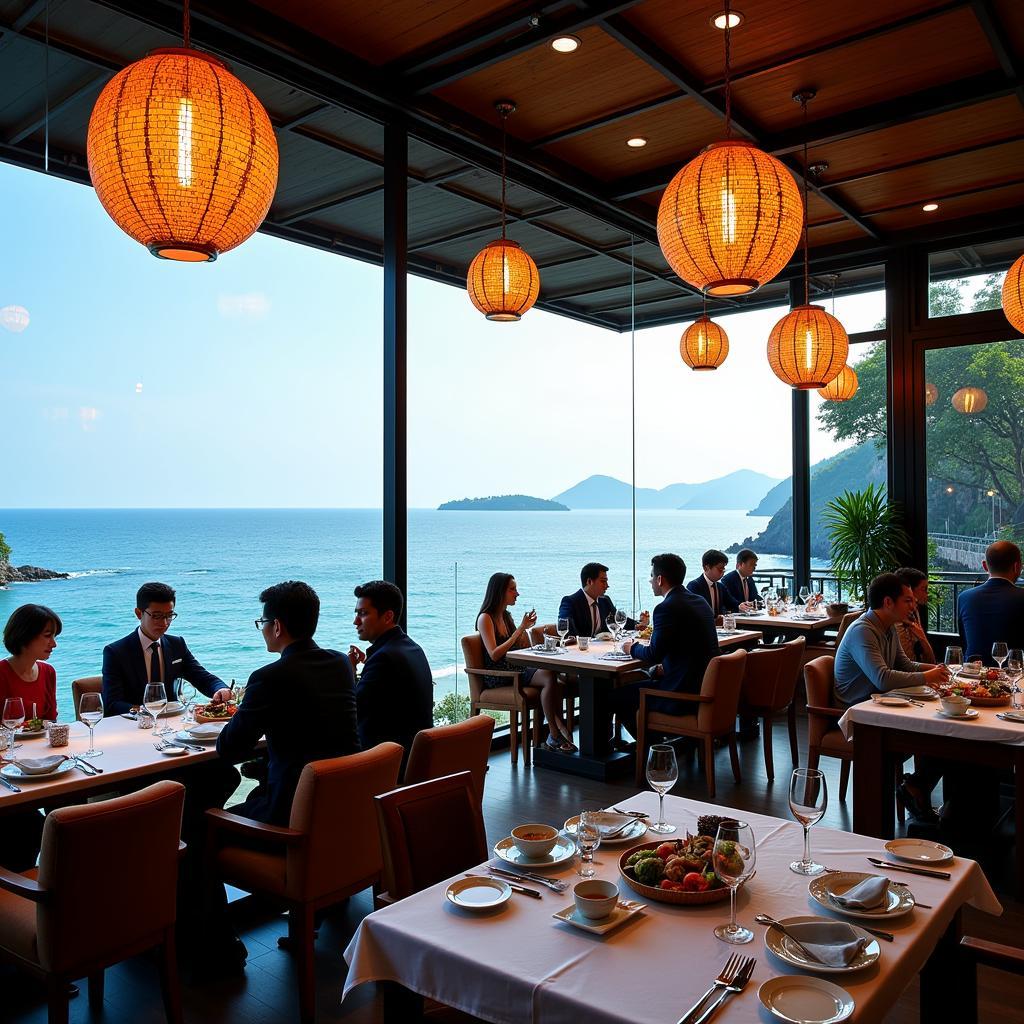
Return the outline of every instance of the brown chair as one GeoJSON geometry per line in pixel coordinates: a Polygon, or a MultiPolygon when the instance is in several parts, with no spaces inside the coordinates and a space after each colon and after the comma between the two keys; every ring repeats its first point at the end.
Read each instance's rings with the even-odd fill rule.
{"type": "Polygon", "coordinates": [[[513,765],[517,764],[520,741],[522,743],[524,766],[530,766],[531,713],[537,721],[533,730],[535,742],[539,743],[539,728],[542,715],[538,688],[523,685],[523,672],[485,668],[483,640],[478,633],[462,637],[461,641],[471,700],[471,715],[475,716],[486,710],[507,712],[510,717],[510,735],[511,757],[513,765]],[[508,679],[508,685],[488,688],[484,685],[484,676],[508,679]]]}
{"type": "Polygon", "coordinates": [[[828,655],[834,655],[842,639],[850,625],[853,622],[863,614],[863,609],[844,613],[840,622],[834,639],[828,638],[815,641],[807,645],[804,656],[807,659],[828,655]]]}
{"type": "Polygon", "coordinates": [[[962,990],[961,995],[973,1005],[977,1005],[977,966],[983,966],[1024,977],[1024,949],[969,936],[963,936],[960,941],[959,953],[966,969],[957,974],[957,987],[962,990]]]}
{"type": "Polygon", "coordinates": [[[838,722],[847,709],[836,699],[834,681],[834,656],[821,656],[807,663],[804,667],[808,721],[808,768],[817,769],[822,754],[835,757],[841,760],[839,798],[840,802],[845,802],[853,756],[853,745],[838,728],[838,722]]]}
{"type": "Polygon", "coordinates": [[[71,980],[88,977],[90,1009],[102,1008],[105,968],[154,948],[159,951],[161,984],[165,1013],[169,1024],[180,1024],[182,1019],[174,934],[181,823],[185,789],[178,782],[162,781],[137,792],[95,804],[64,807],[53,810],[45,820],[38,868],[21,875],[0,868],[0,956],[46,981],[49,1024],[67,1024],[69,1017],[68,991],[71,980]],[[125,898],[125,878],[135,878],[140,887],[137,897],[125,898]]]}
{"type": "Polygon", "coordinates": [[[71,684],[71,692],[75,715],[77,720],[81,720],[79,716],[79,707],[82,694],[87,693],[102,693],[102,676],[97,676],[99,675],[73,680],[71,684]]]}
{"type": "Polygon", "coordinates": [[[266,824],[216,809],[207,811],[209,872],[244,891],[266,894],[282,902],[289,909],[289,934],[298,964],[300,1013],[303,1021],[312,1021],[315,1013],[314,914],[379,881],[382,863],[373,797],[396,786],[404,748],[386,741],[363,753],[311,762],[304,767],[293,800],[288,828],[266,824]]]}
{"type": "Polygon", "coordinates": [[[375,800],[383,850],[384,899],[399,900],[478,864],[489,856],[481,807],[469,771],[420,783],[377,796],[375,800]]]}
{"type": "Polygon", "coordinates": [[[730,654],[712,658],[706,669],[699,695],[646,688],[640,688],[640,705],[638,714],[636,780],[638,785],[643,783],[650,732],[690,737],[702,741],[697,751],[702,752],[709,798],[714,798],[716,793],[715,778],[714,741],[717,737],[727,737],[735,783],[741,782],[735,730],[740,694],[748,652],[740,649],[730,654]],[[648,709],[648,702],[653,698],[665,698],[680,703],[681,709],[691,704],[692,712],[678,714],[669,714],[648,709]]]}
{"type": "Polygon", "coordinates": [[[761,718],[766,775],[769,780],[774,780],[772,733],[773,716],[786,711],[793,766],[800,764],[797,740],[795,691],[800,674],[806,643],[804,638],[799,637],[784,644],[755,648],[748,653],[741,693],[740,712],[742,716],[755,715],[761,718]]]}
{"type": "Polygon", "coordinates": [[[494,720],[487,715],[480,715],[456,724],[422,730],[414,737],[403,781],[406,786],[464,771],[470,771],[478,798],[482,803],[494,724],[494,720]]]}
{"type": "MultiPolygon", "coordinates": [[[[564,718],[569,735],[572,736],[575,729],[576,700],[579,694],[578,682],[574,672],[558,672],[558,677],[563,687],[564,701],[564,718]]],[[[542,643],[545,635],[557,636],[557,626],[552,623],[531,627],[528,633],[530,643],[535,646],[542,643]]],[[[534,744],[539,745],[542,739],[542,727],[544,723],[539,718],[535,723],[534,744]]]]}

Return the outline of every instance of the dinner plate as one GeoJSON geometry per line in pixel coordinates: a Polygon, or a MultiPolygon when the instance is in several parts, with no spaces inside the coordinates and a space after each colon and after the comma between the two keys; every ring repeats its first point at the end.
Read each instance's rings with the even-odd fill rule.
{"type": "MultiPolygon", "coordinates": [[[[850,964],[844,967],[825,965],[809,957],[801,951],[794,941],[775,928],[767,928],[764,937],[765,947],[783,961],[801,969],[830,974],[847,973],[860,970],[872,965],[879,959],[881,951],[878,940],[855,925],[850,925],[859,937],[869,940],[866,946],[850,964]]],[[[790,917],[778,920],[781,925],[788,927],[799,924],[820,922],[822,918],[811,915],[790,917]]]]}
{"type": "Polygon", "coordinates": [[[44,728],[37,730],[20,730],[16,731],[15,736],[16,739],[27,739],[38,738],[44,736],[46,731],[44,726],[44,728]]]}
{"type": "MultiPolygon", "coordinates": [[[[644,820],[634,819],[632,823],[620,833],[611,838],[601,837],[601,844],[610,846],[637,840],[646,833],[648,826],[644,820]]],[[[619,814],[614,812],[596,812],[593,816],[597,821],[599,829],[603,828],[613,830],[631,820],[631,816],[619,814]]],[[[575,815],[565,821],[563,829],[567,835],[575,838],[579,819],[579,815],[575,815]]]]}
{"type": "Polygon", "coordinates": [[[632,655],[625,653],[627,652],[613,650],[600,655],[601,660],[618,661],[629,661],[633,660],[632,655]]]}
{"type": "Polygon", "coordinates": [[[924,685],[909,687],[902,687],[895,690],[889,691],[890,695],[903,696],[923,700],[933,700],[938,699],[938,694],[931,686],[924,685]]]}
{"type": "Polygon", "coordinates": [[[554,655],[563,655],[569,652],[565,649],[557,647],[549,650],[542,645],[535,645],[529,649],[531,653],[535,654],[554,655]]]}
{"type": "Polygon", "coordinates": [[[886,906],[870,910],[843,907],[830,898],[832,893],[842,895],[859,883],[872,875],[864,872],[831,872],[812,879],[808,887],[809,895],[823,907],[847,917],[870,920],[886,920],[899,917],[909,912],[916,905],[912,894],[903,886],[890,886],[887,892],[886,906]]]}
{"type": "Polygon", "coordinates": [[[877,696],[872,698],[874,703],[886,706],[901,707],[906,707],[911,706],[909,699],[898,696],[877,696]]]}
{"type": "Polygon", "coordinates": [[[850,1017],[855,1007],[854,999],[844,988],[822,979],[809,976],[793,976],[785,975],[772,978],[760,985],[758,996],[763,1006],[775,1017],[790,1024],[834,1024],[850,1017]]]}
{"type": "Polygon", "coordinates": [[[522,855],[510,836],[498,842],[494,847],[494,853],[505,862],[519,867],[531,869],[541,869],[560,865],[568,861],[575,855],[576,850],[575,841],[559,834],[551,852],[539,858],[529,858],[522,855]]]}
{"type": "Polygon", "coordinates": [[[980,712],[973,708],[968,708],[962,715],[951,715],[941,708],[936,710],[936,715],[951,720],[972,720],[979,717],[980,712]]]}
{"type": "Polygon", "coordinates": [[[582,930],[595,934],[602,935],[617,927],[643,910],[643,904],[635,901],[625,900],[620,900],[609,916],[602,919],[594,920],[583,917],[578,911],[574,903],[552,915],[556,919],[582,930]]]}
{"type": "Polygon", "coordinates": [[[512,889],[507,883],[499,879],[475,875],[456,880],[449,885],[445,894],[449,902],[463,909],[473,912],[482,912],[491,910],[507,902],[512,894],[512,889]]]}
{"type": "Polygon", "coordinates": [[[161,753],[166,756],[173,757],[182,756],[188,753],[187,748],[180,746],[168,746],[155,748],[161,753]]]}
{"type": "Polygon", "coordinates": [[[923,839],[906,838],[891,840],[885,844],[885,848],[894,858],[914,863],[929,864],[937,864],[946,862],[952,859],[954,855],[952,849],[941,844],[923,839]]]}
{"type": "Polygon", "coordinates": [[[51,780],[72,770],[77,766],[73,760],[66,760],[57,766],[53,771],[40,774],[33,774],[25,773],[16,764],[7,764],[0,768],[0,774],[12,781],[20,783],[51,780]]]}
{"type": "Polygon", "coordinates": [[[181,730],[174,734],[174,739],[181,743],[216,744],[220,734],[219,730],[215,735],[203,736],[197,736],[185,730],[181,730]]]}

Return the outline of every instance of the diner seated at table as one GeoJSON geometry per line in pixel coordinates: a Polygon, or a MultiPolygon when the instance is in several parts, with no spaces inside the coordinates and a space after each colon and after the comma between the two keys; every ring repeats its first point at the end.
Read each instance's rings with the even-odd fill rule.
{"type": "Polygon", "coordinates": [[[758,556],[752,549],[742,548],[736,555],[735,568],[722,577],[721,583],[738,609],[744,611],[750,610],[761,595],[753,578],[758,562],[758,556]]]}
{"type": "MultiPolygon", "coordinates": [[[[691,593],[704,599],[710,606],[713,614],[716,618],[727,612],[735,612],[741,610],[741,605],[723,585],[721,581],[728,563],[727,555],[716,549],[710,549],[702,555],[702,573],[691,581],[685,588],[691,593]]],[[[742,610],[749,610],[748,606],[742,610]]]]}
{"type": "MultiPolygon", "coordinates": [[[[608,567],[596,561],[583,566],[580,573],[581,589],[570,595],[563,596],[559,604],[558,618],[570,620],[569,632],[577,636],[594,637],[608,628],[609,623],[615,619],[616,607],[607,594],[609,588],[608,567]]],[[[626,630],[645,629],[649,622],[649,613],[643,610],[637,620],[626,617],[625,626],[626,630]]]]}
{"type": "Polygon", "coordinates": [[[914,597],[915,607],[906,620],[897,622],[896,627],[904,653],[912,661],[924,663],[935,663],[937,659],[921,622],[920,608],[928,604],[928,575],[920,570],[912,567],[896,569],[896,574],[904,584],[910,587],[914,597]]]}
{"type": "MultiPolygon", "coordinates": [[[[484,667],[505,671],[516,671],[522,674],[523,684],[540,690],[540,702],[550,732],[544,744],[550,749],[568,753],[576,752],[577,748],[561,715],[563,696],[556,674],[550,670],[514,665],[504,659],[509,652],[529,645],[529,631],[537,622],[536,611],[532,609],[524,614],[518,627],[507,609],[516,603],[518,595],[515,577],[508,573],[496,572],[490,577],[476,623],[476,627],[483,643],[484,667]]],[[[484,676],[484,686],[489,688],[507,685],[507,679],[497,676],[484,676]]]]}
{"type": "Polygon", "coordinates": [[[985,583],[960,592],[957,602],[957,610],[962,649],[966,659],[980,659],[988,666],[994,665],[991,648],[995,642],[1005,643],[1008,648],[1024,648],[1024,590],[1016,585],[1022,569],[1022,558],[1020,548],[1010,541],[997,541],[987,547],[983,566],[989,577],[985,583]]]}

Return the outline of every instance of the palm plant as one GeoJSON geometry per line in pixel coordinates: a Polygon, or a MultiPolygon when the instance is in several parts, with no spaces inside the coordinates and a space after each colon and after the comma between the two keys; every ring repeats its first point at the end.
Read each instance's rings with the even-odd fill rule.
{"type": "Polygon", "coordinates": [[[846,491],[825,506],[822,517],[829,534],[833,570],[840,583],[846,585],[858,597],[866,601],[869,582],[880,573],[892,570],[902,563],[909,550],[909,538],[900,523],[897,508],[888,502],[885,489],[881,485],[870,484],[863,491],[846,491]]]}

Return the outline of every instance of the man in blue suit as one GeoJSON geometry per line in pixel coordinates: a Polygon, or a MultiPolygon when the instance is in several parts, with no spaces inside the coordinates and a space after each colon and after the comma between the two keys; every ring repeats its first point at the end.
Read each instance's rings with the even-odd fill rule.
{"type": "Polygon", "coordinates": [[[965,658],[981,658],[986,665],[995,665],[991,652],[994,642],[1005,642],[1008,648],[1024,648],[1024,590],[1015,585],[1022,568],[1022,556],[1018,546],[1008,541],[997,541],[987,547],[983,568],[989,573],[989,578],[984,584],[962,592],[958,599],[959,632],[965,658]]]}
{"type": "Polygon", "coordinates": [[[171,622],[175,617],[175,590],[164,583],[148,582],[137,591],[135,612],[141,626],[122,639],[106,646],[103,651],[102,678],[104,711],[107,716],[122,714],[142,704],[145,687],[149,682],[164,682],[168,701],[175,699],[178,679],[185,679],[207,696],[218,702],[229,699],[230,691],[220,679],[205,669],[190,652],[183,638],[167,634],[171,622]]]}
{"type": "MultiPolygon", "coordinates": [[[[574,635],[592,637],[603,631],[614,617],[616,609],[610,598],[606,596],[609,586],[608,567],[597,562],[590,562],[583,566],[580,575],[582,587],[576,593],[562,597],[557,617],[570,619],[570,632],[574,635]]],[[[625,629],[646,628],[650,615],[644,610],[638,620],[626,619],[625,629]]]]}
{"type": "Polygon", "coordinates": [[[728,562],[727,555],[716,549],[711,549],[702,554],[702,574],[693,579],[687,586],[688,591],[706,601],[710,607],[714,617],[739,610],[739,604],[721,583],[728,562]]]}
{"type": "Polygon", "coordinates": [[[755,601],[760,597],[759,591],[752,577],[757,568],[758,556],[754,551],[748,548],[743,548],[736,555],[736,568],[722,578],[721,583],[739,609],[745,611],[750,609],[755,601]]]}

